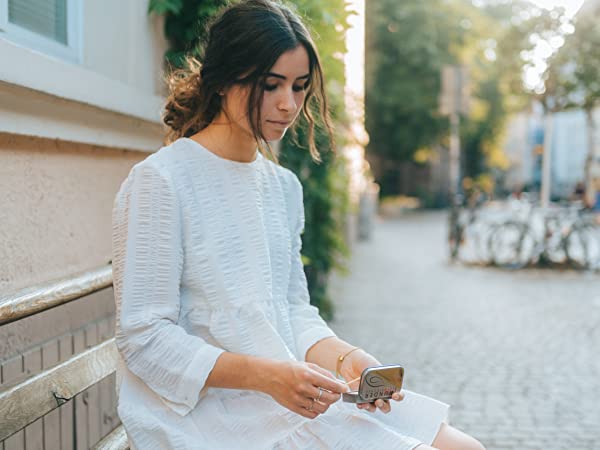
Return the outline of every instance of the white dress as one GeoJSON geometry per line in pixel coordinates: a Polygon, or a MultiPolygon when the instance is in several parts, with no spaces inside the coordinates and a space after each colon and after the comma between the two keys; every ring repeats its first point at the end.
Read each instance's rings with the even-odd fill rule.
{"type": "Polygon", "coordinates": [[[320,317],[316,308],[310,305],[300,253],[304,216],[302,186],[295,174],[260,155],[248,164],[219,157],[191,139],[181,138],[135,165],[115,198],[113,213],[113,264],[116,311],[116,342],[121,356],[117,370],[118,412],[133,449],[246,449],[412,449],[420,443],[431,444],[447,414],[448,405],[407,390],[403,402],[393,402],[390,414],[357,410],[356,405],[338,401],[313,421],[282,407],[268,395],[259,392],[205,387],[205,382],[220,353],[227,351],[285,360],[304,360],[306,352],[315,342],[335,334],[320,317]]]}

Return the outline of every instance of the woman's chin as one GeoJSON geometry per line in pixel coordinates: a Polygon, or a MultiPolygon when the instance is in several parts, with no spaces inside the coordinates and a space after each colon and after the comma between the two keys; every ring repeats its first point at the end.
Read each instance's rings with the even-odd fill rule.
{"type": "Polygon", "coordinates": [[[280,141],[284,137],[287,130],[288,129],[285,129],[281,132],[272,132],[270,133],[266,136],[265,137],[268,142],[275,142],[280,141]]]}

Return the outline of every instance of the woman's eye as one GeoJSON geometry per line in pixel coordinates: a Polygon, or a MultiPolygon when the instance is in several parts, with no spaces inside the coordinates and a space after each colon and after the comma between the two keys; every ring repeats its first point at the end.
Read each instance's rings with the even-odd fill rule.
{"type": "MultiPolygon", "coordinates": [[[[264,83],[265,91],[273,91],[278,88],[276,84],[268,84],[264,83]]],[[[304,84],[301,86],[294,86],[294,91],[297,92],[304,91],[308,86],[308,84],[304,84]]]]}

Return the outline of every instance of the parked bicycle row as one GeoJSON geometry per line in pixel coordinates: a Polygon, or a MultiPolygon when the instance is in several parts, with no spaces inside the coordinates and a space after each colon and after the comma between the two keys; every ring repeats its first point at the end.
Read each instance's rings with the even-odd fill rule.
{"type": "Polygon", "coordinates": [[[513,200],[504,202],[490,202],[474,208],[456,208],[451,211],[449,223],[449,238],[451,259],[472,263],[486,264],[515,269],[533,265],[556,266],[567,266],[579,269],[594,270],[600,269],[600,222],[597,216],[577,202],[564,205],[553,205],[548,208],[542,208],[531,202],[520,200],[513,200]]]}

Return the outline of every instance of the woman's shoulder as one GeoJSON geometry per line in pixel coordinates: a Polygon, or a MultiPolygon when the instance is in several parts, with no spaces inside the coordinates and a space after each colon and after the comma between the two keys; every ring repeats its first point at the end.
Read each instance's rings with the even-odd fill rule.
{"type": "Polygon", "coordinates": [[[180,144],[176,142],[170,144],[161,146],[158,150],[150,154],[143,159],[134,164],[129,171],[126,177],[122,182],[117,194],[117,199],[132,189],[136,185],[154,184],[157,182],[163,186],[167,185],[174,189],[176,184],[176,176],[174,176],[178,163],[181,159],[182,151],[177,151],[180,144]]]}
{"type": "Polygon", "coordinates": [[[180,166],[184,163],[184,156],[185,148],[184,144],[181,140],[177,140],[171,143],[161,146],[154,152],[132,166],[130,170],[128,178],[132,177],[137,173],[156,173],[162,177],[170,179],[175,178],[175,173],[180,166]]]}
{"type": "Polygon", "coordinates": [[[269,160],[268,163],[272,168],[275,175],[279,180],[286,194],[293,194],[299,190],[303,189],[301,183],[297,175],[291,170],[279,164],[269,160]]]}
{"type": "Polygon", "coordinates": [[[165,172],[171,172],[175,170],[176,166],[180,165],[185,158],[185,152],[187,148],[183,140],[179,139],[169,144],[161,146],[158,150],[148,156],[136,165],[144,165],[149,166],[164,173],[165,172]]]}
{"type": "Polygon", "coordinates": [[[303,207],[303,188],[298,176],[290,169],[282,166],[271,161],[268,163],[273,166],[273,171],[278,179],[286,202],[286,206],[292,216],[296,216],[298,210],[303,207]]]}

